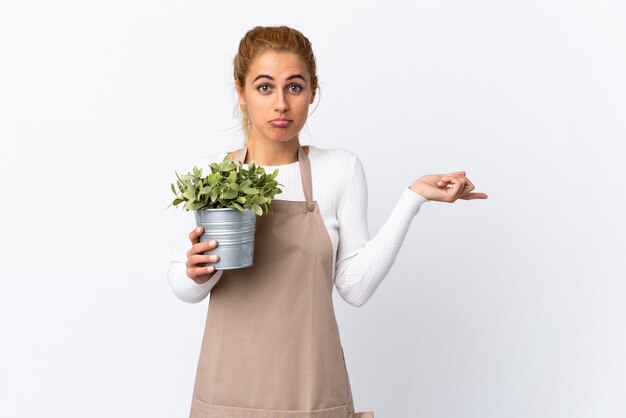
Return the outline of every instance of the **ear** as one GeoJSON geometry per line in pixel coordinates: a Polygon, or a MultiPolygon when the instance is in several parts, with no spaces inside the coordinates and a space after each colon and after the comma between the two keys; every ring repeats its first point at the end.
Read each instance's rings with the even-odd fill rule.
{"type": "Polygon", "coordinates": [[[311,96],[310,104],[313,104],[314,101],[316,96],[316,91],[313,91],[312,95],[311,96]]]}
{"type": "Polygon", "coordinates": [[[237,93],[239,100],[240,105],[245,106],[246,104],[246,102],[244,93],[244,89],[241,87],[239,85],[236,81],[235,84],[235,85],[237,93]]]}

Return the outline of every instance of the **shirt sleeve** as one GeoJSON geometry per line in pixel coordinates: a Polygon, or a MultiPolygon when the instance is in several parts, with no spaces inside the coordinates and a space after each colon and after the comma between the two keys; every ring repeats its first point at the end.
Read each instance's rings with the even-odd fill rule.
{"type": "Polygon", "coordinates": [[[421,205],[429,200],[407,187],[402,191],[396,204],[389,217],[374,237],[370,239],[367,218],[367,209],[368,201],[366,177],[360,159],[354,155],[353,169],[338,206],[339,238],[338,251],[335,275],[335,285],[342,298],[351,305],[359,307],[366,303],[380,284],[393,264],[400,249],[413,218],[419,211],[421,205]]]}

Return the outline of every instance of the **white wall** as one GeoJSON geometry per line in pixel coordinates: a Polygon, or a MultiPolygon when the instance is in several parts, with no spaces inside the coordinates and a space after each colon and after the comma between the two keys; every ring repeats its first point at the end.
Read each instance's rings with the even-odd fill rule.
{"type": "Polygon", "coordinates": [[[625,417],[626,362],[620,354],[626,351],[626,268],[623,263],[626,230],[623,161],[626,156],[626,5],[620,1],[545,1],[291,2],[126,1],[1,2],[0,9],[0,170],[2,185],[0,311],[0,417],[187,417],[207,303],[185,304],[174,297],[164,279],[174,231],[169,186],[174,170],[213,150],[235,149],[241,141],[231,77],[233,56],[244,32],[256,25],[288,24],[303,31],[315,45],[322,89],[321,102],[310,119],[302,143],[349,149],[361,157],[368,176],[370,230],[374,235],[392,209],[403,187],[422,175],[463,170],[489,200],[425,204],[415,219],[394,267],[368,304],[356,310],[334,295],[357,410],[374,410],[377,418],[436,417],[625,417]]]}

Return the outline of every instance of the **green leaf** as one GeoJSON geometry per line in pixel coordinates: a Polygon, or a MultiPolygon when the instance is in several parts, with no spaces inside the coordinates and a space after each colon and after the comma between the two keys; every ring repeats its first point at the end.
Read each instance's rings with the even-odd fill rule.
{"type": "Polygon", "coordinates": [[[237,198],[238,194],[238,191],[234,190],[229,190],[224,193],[224,198],[227,199],[233,199],[237,198]]]}
{"type": "Polygon", "coordinates": [[[193,210],[197,210],[203,207],[205,205],[201,202],[199,202],[195,201],[197,202],[192,202],[190,205],[190,209],[193,210]]]}
{"type": "Polygon", "coordinates": [[[241,191],[246,194],[249,195],[255,195],[259,193],[260,192],[256,189],[247,187],[248,188],[242,188],[241,191]]]}
{"type": "Polygon", "coordinates": [[[195,176],[190,174],[184,174],[180,176],[180,178],[183,182],[186,181],[190,181],[195,179],[195,176]]]}
{"type": "Polygon", "coordinates": [[[195,199],[195,194],[193,190],[186,190],[183,194],[183,198],[184,198],[191,201],[195,199]]]}
{"type": "Polygon", "coordinates": [[[275,188],[278,184],[279,183],[275,180],[272,180],[268,182],[263,186],[263,189],[270,189],[275,188]]]}
{"type": "Polygon", "coordinates": [[[235,208],[242,212],[244,212],[244,208],[237,203],[232,201],[230,205],[235,208]]]}
{"type": "Polygon", "coordinates": [[[217,172],[207,177],[208,183],[209,185],[214,186],[220,182],[220,180],[221,176],[219,172],[217,172]]]}
{"type": "Polygon", "coordinates": [[[259,216],[262,216],[263,212],[261,207],[258,205],[252,205],[251,209],[259,216]]]}

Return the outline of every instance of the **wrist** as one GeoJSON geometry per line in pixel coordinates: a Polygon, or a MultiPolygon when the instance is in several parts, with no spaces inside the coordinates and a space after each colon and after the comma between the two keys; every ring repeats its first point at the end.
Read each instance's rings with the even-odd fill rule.
{"type": "Polygon", "coordinates": [[[409,189],[415,193],[425,197],[425,196],[421,189],[418,185],[417,183],[414,183],[409,186],[409,189]]]}

